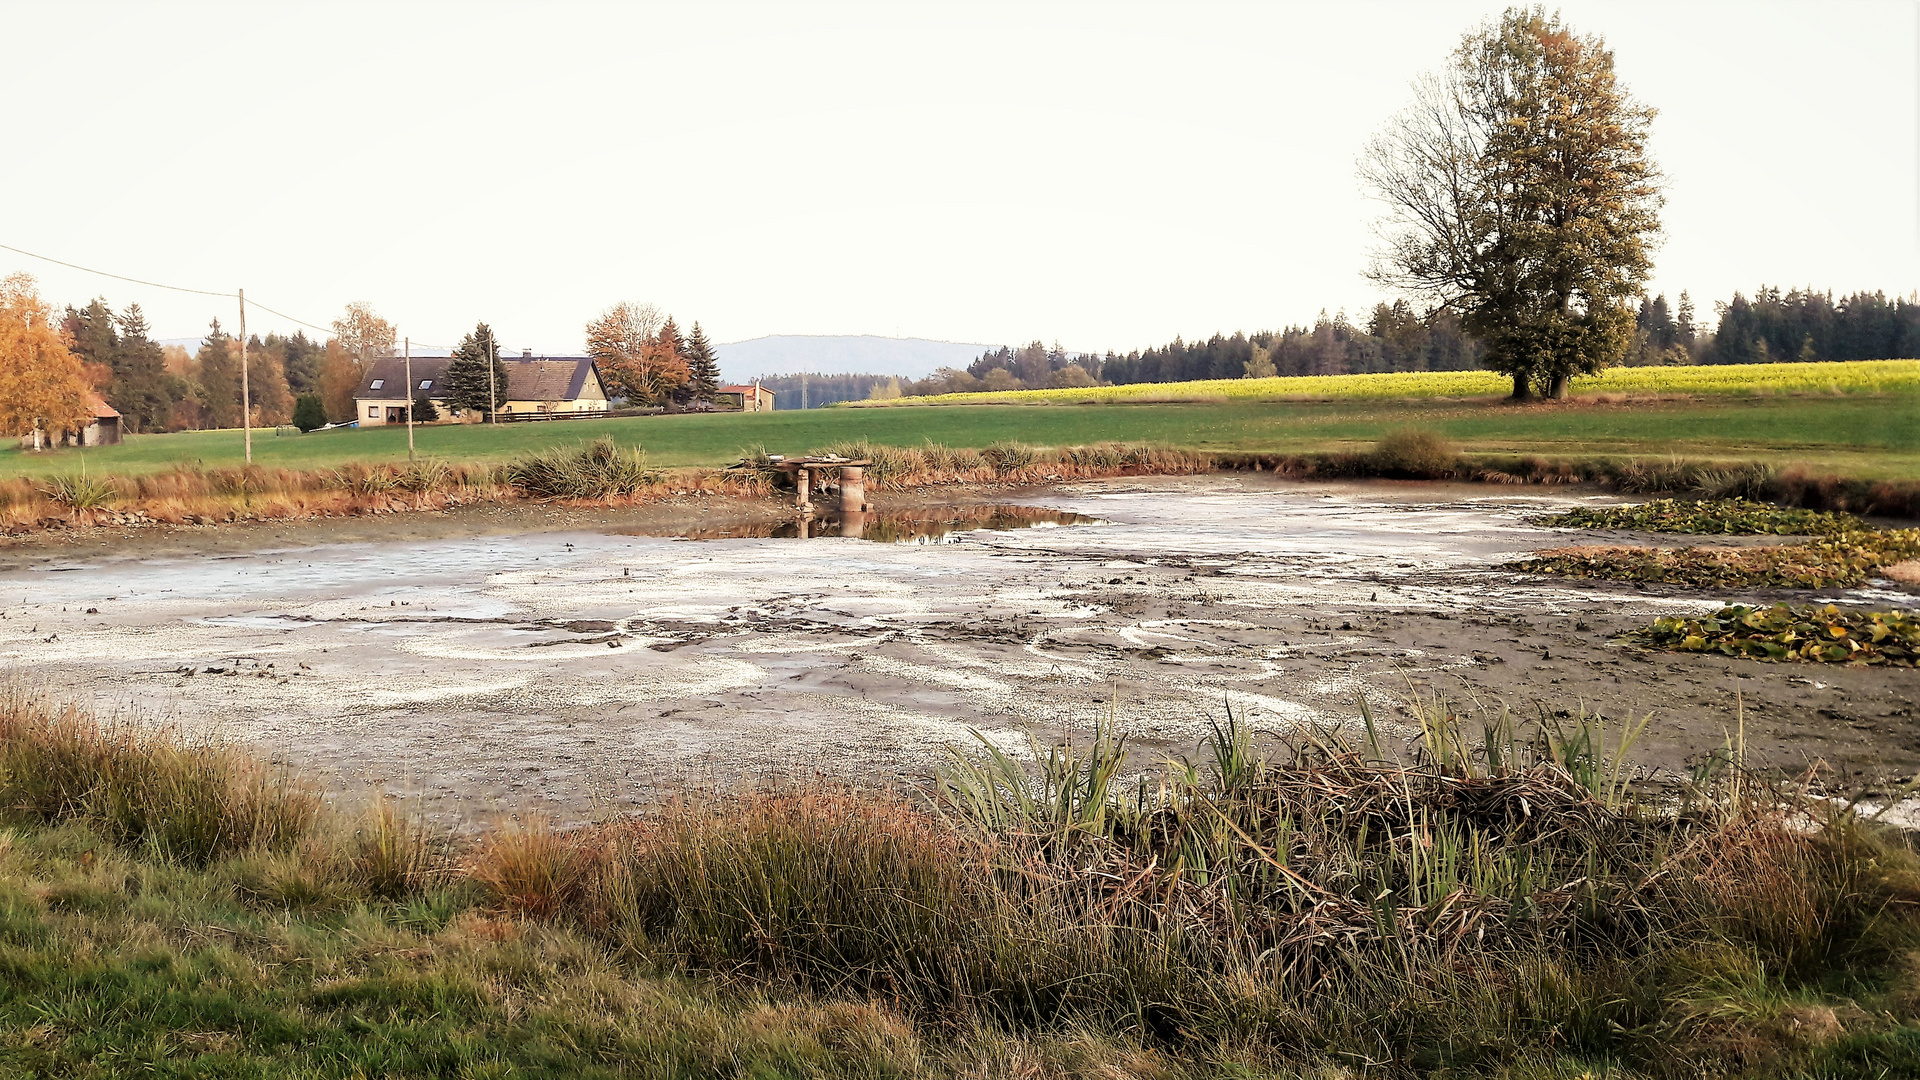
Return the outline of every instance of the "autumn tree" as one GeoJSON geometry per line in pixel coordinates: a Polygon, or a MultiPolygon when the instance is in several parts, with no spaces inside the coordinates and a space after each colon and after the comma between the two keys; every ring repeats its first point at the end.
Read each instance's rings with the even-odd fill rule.
{"type": "Polygon", "coordinates": [[[73,354],[30,275],[16,273],[0,281],[0,431],[16,436],[42,432],[49,440],[64,431],[80,429],[91,421],[90,392],[81,361],[73,354]]]}
{"type": "Polygon", "coordinates": [[[636,404],[662,404],[672,399],[674,392],[689,383],[690,377],[677,327],[653,305],[620,302],[605,310],[586,326],[587,348],[611,393],[636,404]]]}
{"type": "Polygon", "coordinates": [[[336,423],[354,419],[356,412],[354,397],[373,360],[395,354],[396,332],[394,325],[377,315],[367,302],[357,301],[348,304],[342,316],[332,322],[333,335],[317,357],[311,354],[317,348],[300,336],[302,342],[297,358],[289,355],[288,384],[297,389],[311,376],[315,379],[329,418],[336,423]]]}
{"type": "Polygon", "coordinates": [[[442,398],[450,408],[490,414],[508,399],[508,370],[500,359],[498,340],[487,324],[482,322],[459,343],[445,372],[442,398]],[[492,371],[492,398],[489,397],[489,365],[492,371]]]}
{"type": "Polygon", "coordinates": [[[357,301],[348,304],[343,315],[332,323],[335,341],[351,356],[364,366],[375,359],[394,355],[397,332],[393,324],[377,315],[367,302],[357,301]]]}
{"type": "Polygon", "coordinates": [[[237,345],[222,329],[217,318],[211,321],[210,332],[203,340],[196,357],[199,371],[200,400],[208,428],[232,428],[240,426],[241,392],[240,366],[237,345]]]}
{"type": "Polygon", "coordinates": [[[247,366],[253,425],[264,427],[275,427],[289,422],[296,404],[286,373],[286,339],[263,341],[255,335],[249,343],[247,366]]]}
{"type": "Polygon", "coordinates": [[[363,375],[363,369],[358,359],[337,339],[329,339],[324,347],[319,364],[319,393],[326,416],[330,422],[340,423],[354,419],[357,407],[355,397],[363,375]]]}
{"type": "Polygon", "coordinates": [[[1462,326],[1483,341],[1487,366],[1512,376],[1515,398],[1529,398],[1536,388],[1563,398],[1570,377],[1619,362],[1633,344],[1637,304],[1659,229],[1660,175],[1645,146],[1655,111],[1636,102],[1615,77],[1612,53],[1598,36],[1579,34],[1539,7],[1509,9],[1496,20],[1466,35],[1447,68],[1416,83],[1414,102],[1371,143],[1360,164],[1361,183],[1389,207],[1371,277],[1459,315],[1462,326]]]}
{"type": "Polygon", "coordinates": [[[711,404],[719,385],[720,373],[716,353],[697,321],[686,341],[685,356],[689,373],[688,390],[693,398],[711,404]]]}
{"type": "Polygon", "coordinates": [[[1244,377],[1251,379],[1271,378],[1277,374],[1277,369],[1273,361],[1271,349],[1255,344],[1250,347],[1250,354],[1243,366],[1244,377]]]}

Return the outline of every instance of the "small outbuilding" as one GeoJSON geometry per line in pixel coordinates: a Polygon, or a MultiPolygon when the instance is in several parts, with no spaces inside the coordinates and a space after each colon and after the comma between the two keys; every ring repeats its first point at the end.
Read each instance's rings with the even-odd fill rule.
{"type": "Polygon", "coordinates": [[[715,392],[716,403],[745,412],[769,412],[775,409],[775,394],[756,381],[751,384],[722,386],[715,392]]]}
{"type": "Polygon", "coordinates": [[[89,393],[89,402],[93,415],[93,421],[78,433],[78,445],[89,447],[119,444],[122,440],[122,416],[97,393],[89,393]]]}
{"type": "Polygon", "coordinates": [[[37,450],[62,446],[94,447],[120,444],[122,440],[122,416],[97,393],[88,391],[87,403],[92,415],[91,421],[81,430],[68,430],[50,435],[46,432],[37,430],[19,438],[22,449],[37,450]]]}

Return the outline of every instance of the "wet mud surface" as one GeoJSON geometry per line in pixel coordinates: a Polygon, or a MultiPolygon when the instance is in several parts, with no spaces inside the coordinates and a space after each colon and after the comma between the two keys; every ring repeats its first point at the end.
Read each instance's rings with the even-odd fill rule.
{"type": "MultiPolygon", "coordinates": [[[[569,821],[690,784],[923,781],[947,751],[980,735],[1013,751],[1114,714],[1143,765],[1188,754],[1228,704],[1259,730],[1282,735],[1309,726],[1354,728],[1362,695],[1400,740],[1409,685],[1459,701],[1505,702],[1520,713],[1656,714],[1641,755],[1649,767],[1676,769],[1726,741],[1742,712],[1749,755],[1786,771],[1820,760],[1862,785],[1920,772],[1919,673],[1654,654],[1612,640],[1661,614],[1703,611],[1729,600],[1815,599],[1807,592],[1734,596],[1509,574],[1498,565],[1527,552],[1600,537],[1529,525],[1531,515],[1616,500],[1597,493],[1418,484],[1300,484],[1246,475],[1108,480],[1033,492],[885,498],[874,538],[778,536],[775,504],[715,500],[616,512],[527,507],[172,536],[0,550],[0,658],[32,681],[111,713],[121,708],[242,739],[348,793],[378,788],[417,795],[437,814],[472,823],[532,811],[569,821]],[[915,520],[953,524],[929,542],[915,520]]],[[[1891,581],[1817,598],[1911,608],[1920,600],[1891,581]]],[[[1670,544],[1687,539],[1607,533],[1606,539],[1670,544]]]]}

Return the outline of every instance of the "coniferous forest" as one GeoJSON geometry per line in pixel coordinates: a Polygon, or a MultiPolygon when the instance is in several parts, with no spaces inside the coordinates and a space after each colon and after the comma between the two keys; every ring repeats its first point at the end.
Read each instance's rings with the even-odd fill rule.
{"type": "MultiPolygon", "coordinates": [[[[1376,306],[1363,322],[1324,313],[1311,325],[1174,342],[1122,355],[1076,353],[1038,342],[988,351],[965,369],[943,369],[925,380],[896,382],[898,393],[919,394],[1260,377],[1474,369],[1482,366],[1483,347],[1448,310],[1421,315],[1403,300],[1376,306]]],[[[1920,357],[1920,300],[1864,291],[1836,299],[1831,292],[1763,286],[1750,297],[1740,293],[1713,306],[1714,322],[1702,321],[1687,292],[1672,303],[1663,295],[1641,300],[1634,346],[1625,361],[1632,365],[1831,361],[1920,357]]],[[[873,381],[875,397],[895,393],[894,381],[878,377],[857,377],[873,381]]]]}

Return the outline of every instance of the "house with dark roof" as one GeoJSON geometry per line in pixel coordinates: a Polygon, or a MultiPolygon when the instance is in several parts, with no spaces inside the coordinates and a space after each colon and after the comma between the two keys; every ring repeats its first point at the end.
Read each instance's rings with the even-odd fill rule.
{"type": "MultiPolygon", "coordinates": [[[[501,358],[507,375],[506,400],[500,408],[502,414],[557,414],[606,411],[610,402],[591,357],[535,357],[529,353],[517,358],[501,358]]],[[[451,357],[414,357],[409,378],[406,359],[389,357],[373,360],[356,393],[356,414],[362,427],[405,422],[408,403],[425,394],[444,417],[452,415],[444,399],[445,373],[451,357]]]]}
{"type": "Polygon", "coordinates": [[[414,357],[411,361],[411,384],[409,384],[408,360],[390,357],[372,360],[355,395],[357,416],[361,426],[375,426],[387,423],[405,423],[408,404],[422,395],[427,396],[443,416],[448,415],[443,395],[444,374],[451,357],[414,357]]]}

